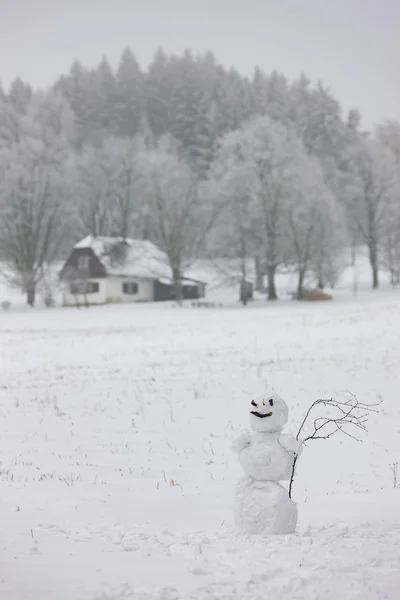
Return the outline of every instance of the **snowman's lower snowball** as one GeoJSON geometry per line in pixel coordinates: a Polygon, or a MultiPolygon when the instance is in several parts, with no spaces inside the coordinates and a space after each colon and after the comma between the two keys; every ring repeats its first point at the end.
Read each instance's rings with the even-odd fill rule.
{"type": "Polygon", "coordinates": [[[235,509],[235,520],[237,528],[243,533],[250,534],[289,534],[295,531],[298,513],[297,506],[288,496],[288,491],[278,483],[269,481],[258,481],[250,477],[245,476],[238,483],[236,488],[235,509]]]}

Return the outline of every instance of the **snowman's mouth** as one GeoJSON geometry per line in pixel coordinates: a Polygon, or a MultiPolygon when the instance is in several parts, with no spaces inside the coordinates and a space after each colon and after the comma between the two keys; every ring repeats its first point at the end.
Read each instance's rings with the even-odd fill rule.
{"type": "Polygon", "coordinates": [[[264,414],[262,414],[256,411],[251,411],[251,414],[260,418],[263,418],[272,416],[272,411],[268,413],[264,414]]]}

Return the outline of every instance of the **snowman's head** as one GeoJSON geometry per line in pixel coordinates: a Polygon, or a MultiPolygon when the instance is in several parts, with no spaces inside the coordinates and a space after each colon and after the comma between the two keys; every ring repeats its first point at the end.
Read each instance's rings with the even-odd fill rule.
{"type": "Polygon", "coordinates": [[[284,400],[277,393],[273,393],[263,396],[258,399],[252,399],[250,407],[250,426],[254,431],[265,432],[272,432],[281,429],[286,423],[288,419],[288,408],[284,400]]]}

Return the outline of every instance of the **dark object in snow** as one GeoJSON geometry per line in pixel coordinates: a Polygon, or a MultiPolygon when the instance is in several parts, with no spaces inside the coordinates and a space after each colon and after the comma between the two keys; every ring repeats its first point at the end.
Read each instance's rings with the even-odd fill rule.
{"type": "MultiPolygon", "coordinates": [[[[333,300],[333,297],[325,292],[323,292],[320,290],[311,290],[305,289],[304,291],[303,289],[301,301],[329,301],[333,300]]],[[[294,294],[294,298],[298,300],[297,294],[294,294]]]]}
{"type": "Polygon", "coordinates": [[[242,281],[240,285],[240,303],[241,301],[243,305],[246,305],[248,301],[253,299],[253,284],[250,282],[246,281],[242,281]]]}

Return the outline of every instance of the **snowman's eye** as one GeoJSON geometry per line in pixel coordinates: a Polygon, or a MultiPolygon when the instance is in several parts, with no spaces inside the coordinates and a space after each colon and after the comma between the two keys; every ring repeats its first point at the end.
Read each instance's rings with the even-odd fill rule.
{"type": "Polygon", "coordinates": [[[257,405],[255,401],[253,400],[252,399],[251,404],[252,406],[257,407],[257,405]]]}
{"type": "Polygon", "coordinates": [[[270,406],[273,406],[274,404],[273,399],[270,399],[269,402],[270,406]]]}

